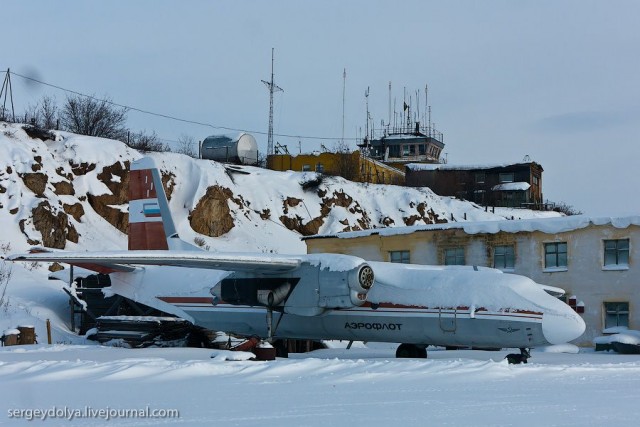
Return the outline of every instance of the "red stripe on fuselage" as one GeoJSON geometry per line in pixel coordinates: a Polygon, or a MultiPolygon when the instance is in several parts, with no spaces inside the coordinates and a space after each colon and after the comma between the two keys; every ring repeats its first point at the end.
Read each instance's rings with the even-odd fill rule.
{"type": "Polygon", "coordinates": [[[161,300],[170,304],[185,304],[202,303],[211,304],[212,297],[157,297],[161,300]]]}
{"type": "MultiPolygon", "coordinates": [[[[380,304],[377,309],[373,309],[369,303],[365,303],[360,307],[356,307],[349,309],[340,309],[335,311],[356,312],[374,312],[378,311],[382,313],[396,312],[399,313],[428,311],[433,314],[438,314],[441,310],[438,308],[433,308],[413,306],[409,306],[387,303],[380,304]],[[372,311],[365,311],[361,308],[368,308],[372,311]]],[[[211,306],[212,299],[207,297],[157,297],[163,301],[174,305],[189,304],[204,304],[208,307],[233,308],[244,309],[248,306],[238,306],[221,301],[215,306],[211,306]]],[[[529,318],[539,320],[544,313],[521,310],[516,310],[505,312],[491,312],[483,308],[475,311],[474,315],[481,316],[498,316],[524,318],[529,318]]],[[[454,311],[461,312],[468,312],[470,308],[461,306],[457,308],[441,309],[447,314],[453,314],[454,311]]],[[[260,309],[263,306],[255,306],[260,309]]],[[[457,313],[461,315],[466,313],[457,313]]]]}

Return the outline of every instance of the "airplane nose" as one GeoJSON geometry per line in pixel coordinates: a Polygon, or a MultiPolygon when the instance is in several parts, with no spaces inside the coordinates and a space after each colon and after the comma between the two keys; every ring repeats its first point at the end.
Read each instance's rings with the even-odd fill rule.
{"type": "Polygon", "coordinates": [[[545,339],[551,344],[562,344],[573,340],[579,337],[584,333],[586,326],[582,318],[568,306],[561,312],[544,313],[542,321],[542,329],[545,339]]]}

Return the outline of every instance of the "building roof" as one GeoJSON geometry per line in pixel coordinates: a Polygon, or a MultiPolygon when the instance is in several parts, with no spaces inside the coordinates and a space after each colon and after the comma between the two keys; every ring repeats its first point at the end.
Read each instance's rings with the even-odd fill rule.
{"type": "Polygon", "coordinates": [[[579,215],[554,218],[540,218],[521,220],[467,221],[402,227],[395,227],[329,234],[303,237],[303,240],[322,238],[354,238],[375,235],[386,236],[408,234],[416,232],[426,232],[440,230],[461,229],[468,234],[495,234],[501,232],[515,233],[520,232],[533,232],[537,231],[549,234],[553,234],[572,231],[594,225],[598,226],[609,225],[621,229],[627,228],[632,225],[640,226],[640,215],[623,217],[591,217],[579,215]]]}
{"type": "Polygon", "coordinates": [[[485,164],[471,164],[467,165],[445,164],[434,164],[412,163],[406,165],[406,168],[415,171],[424,171],[447,170],[481,170],[501,168],[516,166],[528,166],[536,162],[517,162],[515,163],[485,164]]]}

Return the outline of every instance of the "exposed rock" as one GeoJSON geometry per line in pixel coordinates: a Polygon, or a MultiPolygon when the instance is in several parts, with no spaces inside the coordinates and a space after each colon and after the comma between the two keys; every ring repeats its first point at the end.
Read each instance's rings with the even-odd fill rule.
{"type": "Polygon", "coordinates": [[[60,167],[56,169],[56,173],[61,176],[65,178],[70,181],[72,181],[74,176],[70,173],[64,173],[64,168],[62,167],[60,167]]]}
{"type": "Polygon", "coordinates": [[[22,174],[20,175],[26,187],[30,189],[35,195],[42,198],[47,185],[48,179],[47,175],[40,173],[30,173],[26,174],[22,174]]]}
{"type": "Polygon", "coordinates": [[[67,240],[77,243],[79,235],[73,226],[68,221],[67,215],[61,212],[53,213],[53,210],[48,201],[43,201],[32,211],[33,224],[34,228],[42,234],[42,244],[47,247],[53,248],[64,249],[67,240]]]}
{"type": "Polygon", "coordinates": [[[34,156],[35,163],[31,166],[33,172],[36,172],[42,169],[42,157],[40,156],[34,156]]]}
{"type": "Polygon", "coordinates": [[[391,218],[387,216],[380,220],[380,224],[381,224],[386,227],[390,226],[396,223],[395,222],[392,218],[391,218]]]}
{"type": "Polygon", "coordinates": [[[6,188],[1,185],[0,186],[0,194],[2,194],[6,192],[6,188]]]}
{"type": "Polygon", "coordinates": [[[313,235],[317,234],[320,228],[324,222],[324,217],[319,217],[315,218],[308,222],[303,224],[303,219],[297,215],[293,218],[282,215],[279,219],[284,226],[290,230],[294,230],[305,236],[313,235]]]}
{"type": "Polygon", "coordinates": [[[64,211],[69,215],[73,216],[76,221],[80,222],[81,218],[85,213],[82,204],[78,203],[76,203],[72,205],[64,204],[63,207],[64,211]]]}
{"type": "Polygon", "coordinates": [[[347,208],[353,203],[353,198],[345,193],[342,189],[340,192],[334,191],[332,198],[323,198],[323,204],[330,206],[334,205],[342,207],[347,208]]]}
{"type": "Polygon", "coordinates": [[[438,214],[437,214],[431,209],[427,210],[427,206],[426,203],[422,202],[416,205],[412,202],[409,207],[415,207],[419,214],[415,214],[408,217],[403,218],[404,223],[408,226],[413,226],[416,222],[421,221],[425,224],[441,223],[445,223],[448,221],[445,219],[440,219],[438,214]]]}
{"type": "Polygon", "coordinates": [[[404,220],[405,225],[409,226],[413,226],[416,222],[417,221],[422,219],[422,217],[418,215],[412,215],[408,217],[403,217],[403,222],[404,220]]]}
{"type": "Polygon", "coordinates": [[[110,166],[106,166],[97,176],[100,181],[107,186],[112,194],[105,194],[97,196],[91,194],[87,194],[87,198],[92,208],[102,217],[112,225],[123,233],[128,233],[128,213],[111,206],[120,206],[128,203],[129,172],[128,174],[129,162],[118,162],[110,166]],[[112,176],[119,176],[115,181],[112,176]]]}
{"type": "Polygon", "coordinates": [[[35,139],[39,139],[43,141],[50,140],[55,140],[55,135],[52,131],[45,129],[40,128],[36,126],[30,125],[26,125],[22,127],[25,132],[30,138],[35,139]]]}
{"type": "Polygon", "coordinates": [[[105,195],[95,196],[88,193],[87,199],[94,211],[112,225],[123,233],[128,233],[128,213],[109,205],[120,205],[122,202],[117,201],[114,195],[105,195]]]}
{"type": "Polygon", "coordinates": [[[87,173],[94,170],[96,167],[96,165],[87,163],[75,164],[70,161],[70,164],[72,168],[72,172],[77,176],[85,175],[87,173]]]}
{"type": "Polygon", "coordinates": [[[12,174],[13,171],[11,167],[9,166],[7,166],[6,171],[8,174],[12,174]]]}
{"type": "Polygon", "coordinates": [[[73,186],[71,183],[64,181],[60,181],[62,182],[53,183],[53,184],[55,191],[54,191],[56,195],[74,195],[75,191],[73,186]]]}
{"type": "Polygon", "coordinates": [[[283,202],[283,213],[286,214],[288,213],[288,208],[291,207],[295,207],[299,205],[302,201],[301,199],[291,197],[287,197],[283,202]]]}
{"type": "MultiPolygon", "coordinates": [[[[198,202],[195,208],[189,216],[189,221],[192,229],[198,233],[212,237],[218,237],[228,232],[234,227],[234,223],[228,203],[228,200],[233,200],[233,193],[230,189],[216,185],[208,188],[206,193],[198,202]]],[[[237,204],[238,201],[234,200],[237,204]]]]}
{"type": "Polygon", "coordinates": [[[19,209],[20,208],[13,208],[15,209],[11,209],[10,212],[9,210],[10,214],[14,215],[18,213],[19,209]]]}
{"type": "MultiPolygon", "coordinates": [[[[175,176],[172,172],[168,174],[162,174],[161,178],[166,195],[168,201],[170,201],[175,185],[175,176]]],[[[127,172],[128,170],[128,161],[127,163],[127,172]]]]}
{"type": "Polygon", "coordinates": [[[49,271],[54,272],[64,270],[64,267],[60,264],[56,262],[54,262],[48,267],[49,271]]]}
{"type": "Polygon", "coordinates": [[[31,239],[26,233],[25,228],[25,223],[28,221],[25,219],[23,219],[19,221],[19,226],[21,231],[27,238],[27,243],[34,246],[36,245],[40,245],[40,241],[31,239]]]}
{"type": "Polygon", "coordinates": [[[259,214],[261,218],[261,219],[266,220],[270,219],[271,215],[271,213],[269,209],[266,208],[261,212],[259,214]]]}

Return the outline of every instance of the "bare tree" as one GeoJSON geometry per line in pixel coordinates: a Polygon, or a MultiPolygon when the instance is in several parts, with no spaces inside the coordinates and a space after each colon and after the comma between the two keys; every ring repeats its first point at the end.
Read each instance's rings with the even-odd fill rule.
{"type": "MultiPolygon", "coordinates": [[[[6,264],[4,260],[4,255],[0,259],[0,309],[6,312],[8,308],[9,304],[9,298],[7,294],[7,290],[8,284],[11,278],[12,272],[12,264],[6,264]]],[[[5,255],[11,251],[10,243],[2,243],[0,246],[0,251],[5,255]]]]}
{"type": "Polygon", "coordinates": [[[198,156],[195,147],[197,143],[194,137],[190,135],[185,134],[181,134],[178,140],[178,146],[176,152],[182,154],[195,158],[198,156]]]}
{"type": "Polygon", "coordinates": [[[115,107],[108,98],[99,100],[94,97],[89,97],[77,95],[68,97],[61,111],[61,122],[65,130],[84,135],[101,137],[113,139],[124,140],[127,134],[127,130],[125,127],[127,112],[126,108],[115,107]]]}
{"type": "Polygon", "coordinates": [[[553,209],[554,211],[562,213],[568,216],[578,215],[582,215],[583,212],[577,209],[573,206],[565,202],[560,202],[555,204],[555,208],[553,209]]]}
{"type": "Polygon", "coordinates": [[[334,173],[346,179],[353,181],[357,180],[359,176],[359,157],[358,153],[352,152],[343,140],[335,145],[334,150],[337,156],[334,173]]]}
{"type": "Polygon", "coordinates": [[[157,135],[154,131],[149,134],[146,133],[146,131],[142,131],[135,133],[131,134],[127,139],[127,143],[130,147],[143,152],[162,152],[169,151],[169,147],[165,144],[160,141],[157,135]]]}
{"type": "Polygon", "coordinates": [[[24,123],[43,130],[56,128],[58,117],[58,108],[55,101],[55,98],[45,95],[40,101],[33,104],[28,105],[24,112],[24,123]]]}
{"type": "Polygon", "coordinates": [[[36,105],[30,104],[28,105],[24,112],[24,123],[40,128],[42,120],[41,121],[40,107],[39,103],[34,104],[36,105]]]}
{"type": "Polygon", "coordinates": [[[57,128],[59,116],[58,113],[58,107],[56,103],[55,97],[44,95],[41,101],[39,110],[42,121],[41,127],[48,129],[53,129],[57,128]]]}

